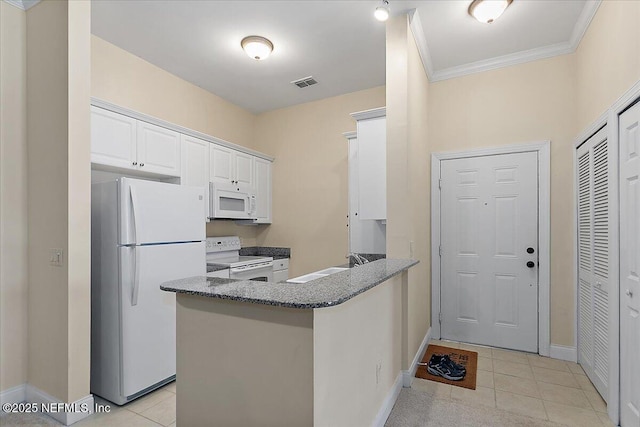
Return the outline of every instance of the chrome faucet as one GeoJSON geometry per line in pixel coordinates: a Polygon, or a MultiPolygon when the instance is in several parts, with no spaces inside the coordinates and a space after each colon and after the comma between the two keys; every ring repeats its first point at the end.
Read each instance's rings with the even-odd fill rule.
{"type": "Polygon", "coordinates": [[[364,265],[364,264],[369,262],[367,259],[360,255],[356,253],[349,253],[346,257],[347,259],[354,258],[356,267],[357,266],[364,265]]]}

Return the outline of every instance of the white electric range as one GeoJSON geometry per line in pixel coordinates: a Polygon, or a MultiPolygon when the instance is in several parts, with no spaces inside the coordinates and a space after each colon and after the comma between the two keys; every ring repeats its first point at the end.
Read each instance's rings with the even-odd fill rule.
{"type": "MultiPolygon", "coordinates": [[[[206,241],[206,259],[208,267],[223,267],[229,269],[229,278],[243,280],[266,281],[273,281],[273,258],[264,256],[240,256],[239,251],[241,247],[240,238],[237,236],[227,236],[223,237],[209,237],[206,241]]],[[[215,272],[208,272],[206,276],[217,277],[221,277],[215,272]]]]}

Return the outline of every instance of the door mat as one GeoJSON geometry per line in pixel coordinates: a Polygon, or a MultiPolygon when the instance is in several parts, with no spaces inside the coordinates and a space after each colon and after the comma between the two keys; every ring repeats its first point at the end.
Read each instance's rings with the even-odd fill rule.
{"type": "Polygon", "coordinates": [[[465,367],[466,371],[465,377],[459,381],[451,381],[439,376],[433,375],[428,372],[426,366],[419,365],[415,375],[416,377],[470,389],[476,390],[477,363],[478,353],[470,351],[435,345],[428,345],[426,352],[420,363],[427,363],[433,354],[448,354],[451,359],[456,363],[465,367]]]}

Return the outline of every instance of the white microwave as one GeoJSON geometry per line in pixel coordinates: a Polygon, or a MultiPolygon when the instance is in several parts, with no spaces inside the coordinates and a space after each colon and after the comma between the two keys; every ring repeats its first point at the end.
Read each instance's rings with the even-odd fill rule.
{"type": "Polygon", "coordinates": [[[243,188],[243,186],[228,184],[214,183],[210,182],[210,196],[209,200],[210,206],[210,217],[216,219],[256,219],[256,198],[255,191],[249,188],[243,188]]]}

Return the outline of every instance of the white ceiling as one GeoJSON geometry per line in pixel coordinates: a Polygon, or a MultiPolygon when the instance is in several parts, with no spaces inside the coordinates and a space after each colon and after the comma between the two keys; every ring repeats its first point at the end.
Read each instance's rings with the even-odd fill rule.
{"type": "MultiPolygon", "coordinates": [[[[100,0],[92,2],[92,33],[172,73],[255,113],[261,112],[382,85],[385,81],[385,26],[373,18],[372,12],[381,2],[374,0],[336,1],[294,0],[277,1],[100,0]],[[269,38],[275,46],[272,56],[264,61],[251,61],[240,48],[240,40],[247,35],[259,35],[269,38]],[[289,82],[312,74],[318,81],[317,85],[300,89],[289,82]]],[[[599,0],[515,0],[502,17],[492,24],[481,24],[467,14],[468,0],[447,0],[399,1],[390,0],[393,15],[416,9],[412,23],[427,73],[432,81],[569,52],[575,49],[599,4],[599,0]]]]}

